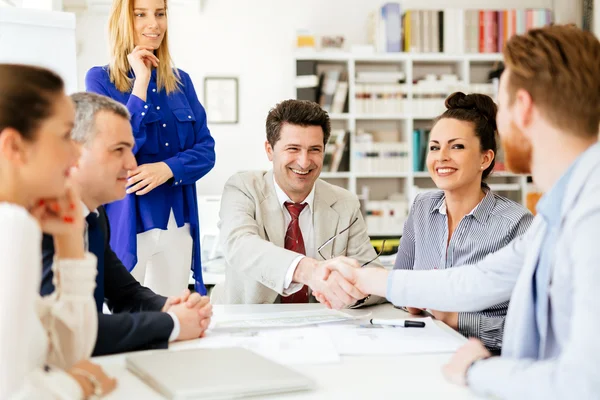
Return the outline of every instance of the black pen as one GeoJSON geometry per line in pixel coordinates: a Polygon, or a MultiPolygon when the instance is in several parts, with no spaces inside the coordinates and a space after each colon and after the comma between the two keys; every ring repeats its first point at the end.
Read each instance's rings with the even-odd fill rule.
{"type": "Polygon", "coordinates": [[[408,320],[397,320],[389,319],[391,320],[370,319],[370,323],[373,325],[380,325],[397,327],[410,328],[423,328],[426,326],[425,322],[420,321],[408,320]]]}

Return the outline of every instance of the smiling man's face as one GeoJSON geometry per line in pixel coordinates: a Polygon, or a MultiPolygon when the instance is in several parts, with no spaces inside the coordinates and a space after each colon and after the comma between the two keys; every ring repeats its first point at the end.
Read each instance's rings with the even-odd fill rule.
{"type": "Polygon", "coordinates": [[[269,160],[273,162],[273,172],[277,183],[290,199],[296,202],[301,202],[308,196],[321,172],[324,158],[323,129],[319,126],[302,126],[286,123],[281,128],[279,140],[272,147],[267,141],[265,146],[269,160]]]}

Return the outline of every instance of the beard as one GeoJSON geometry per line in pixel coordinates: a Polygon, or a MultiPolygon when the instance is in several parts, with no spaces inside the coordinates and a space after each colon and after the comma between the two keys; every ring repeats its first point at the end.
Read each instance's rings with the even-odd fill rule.
{"type": "Polygon", "coordinates": [[[514,173],[521,174],[531,174],[532,147],[531,143],[512,121],[510,124],[509,131],[504,133],[501,140],[505,155],[505,162],[508,169],[514,173]]]}

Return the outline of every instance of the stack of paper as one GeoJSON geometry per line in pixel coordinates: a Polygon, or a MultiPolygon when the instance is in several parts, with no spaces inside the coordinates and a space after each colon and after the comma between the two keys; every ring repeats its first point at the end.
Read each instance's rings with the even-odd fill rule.
{"type": "Polygon", "coordinates": [[[430,318],[418,319],[426,323],[424,328],[408,328],[385,326],[361,325],[351,314],[325,309],[324,310],[283,312],[260,314],[215,316],[217,328],[224,327],[228,329],[211,329],[205,338],[186,342],[175,343],[170,346],[175,351],[200,348],[239,347],[246,348],[274,361],[286,365],[334,363],[340,361],[340,355],[399,355],[433,353],[448,353],[456,351],[464,342],[450,333],[445,331],[430,318]],[[323,324],[312,327],[301,326],[323,324]],[[333,324],[327,322],[339,322],[333,324]]]}
{"type": "Polygon", "coordinates": [[[319,324],[344,321],[355,319],[352,315],[340,311],[325,309],[318,309],[320,310],[280,312],[239,315],[227,315],[223,316],[216,313],[213,318],[215,328],[251,328],[294,327],[319,324]]]}
{"type": "Polygon", "coordinates": [[[201,348],[242,347],[257,353],[276,362],[287,365],[335,363],[340,361],[340,357],[329,335],[317,327],[309,328],[254,330],[241,330],[237,332],[227,333],[211,332],[203,339],[186,342],[175,343],[169,347],[174,350],[181,350],[201,348]]]}

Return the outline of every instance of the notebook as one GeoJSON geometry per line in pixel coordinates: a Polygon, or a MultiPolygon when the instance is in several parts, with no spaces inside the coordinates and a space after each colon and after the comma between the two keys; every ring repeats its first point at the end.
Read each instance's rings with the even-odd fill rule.
{"type": "Polygon", "coordinates": [[[314,389],[314,382],[296,371],[276,363],[243,348],[232,347],[231,348],[201,349],[178,351],[155,351],[132,354],[126,357],[127,368],[153,389],[169,399],[228,399],[314,389]]]}

